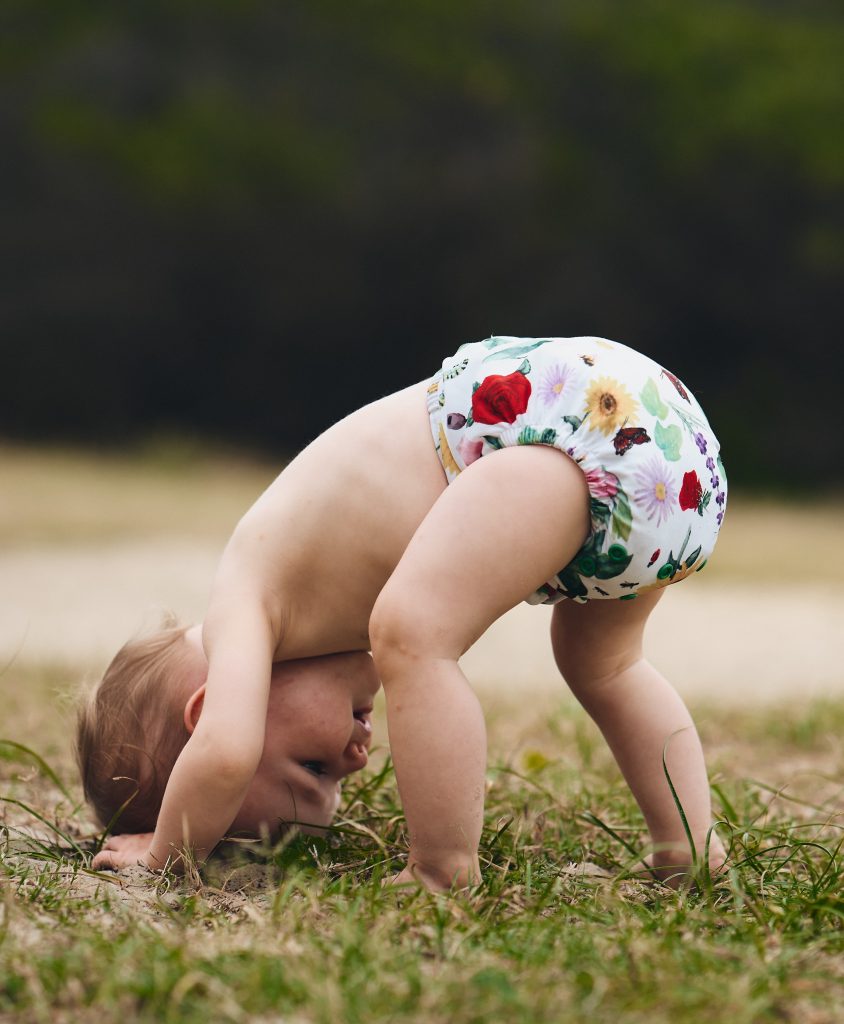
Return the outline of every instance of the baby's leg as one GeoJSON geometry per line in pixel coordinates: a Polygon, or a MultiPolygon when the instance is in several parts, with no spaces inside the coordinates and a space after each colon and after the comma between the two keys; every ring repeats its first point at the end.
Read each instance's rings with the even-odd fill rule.
{"type": "MultiPolygon", "coordinates": [[[[644,815],[655,850],[650,860],[665,878],[675,874],[671,866],[688,866],[692,859],[688,839],[664,773],[663,756],[692,834],[698,859],[703,856],[707,832],[711,824],[710,794],[700,741],[688,710],[672,686],[643,656],[642,642],[645,623],[659,598],[660,593],[639,595],[635,600],[596,600],[583,605],[565,601],[555,606],[552,622],[552,641],[556,662],[568,685],[603,733],[644,815]]],[[[714,833],[710,843],[710,865],[715,870],[724,860],[724,849],[714,833]]]]}
{"type": "Polygon", "coordinates": [[[417,531],[378,600],[369,625],[372,650],[385,690],[390,743],[410,835],[409,873],[434,889],[478,880],[478,844],[481,830],[485,783],[486,743],[483,718],[476,698],[456,662],[493,621],[551,577],[577,553],[588,531],[588,495],[584,475],[563,453],[541,445],[499,450],[470,465],[442,494],[417,531]]]}

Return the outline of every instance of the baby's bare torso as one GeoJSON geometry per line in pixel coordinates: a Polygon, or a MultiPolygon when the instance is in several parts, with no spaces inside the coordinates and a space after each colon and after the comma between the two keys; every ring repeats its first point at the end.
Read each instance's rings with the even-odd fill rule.
{"type": "Polygon", "coordinates": [[[422,520],[445,488],[446,480],[432,441],[425,401],[426,383],[421,383],[368,405],[328,429],[293,460],[241,520],[223,556],[212,601],[227,589],[261,598],[278,634],[276,658],[282,660],[369,647],[368,623],[373,604],[422,520]]]}

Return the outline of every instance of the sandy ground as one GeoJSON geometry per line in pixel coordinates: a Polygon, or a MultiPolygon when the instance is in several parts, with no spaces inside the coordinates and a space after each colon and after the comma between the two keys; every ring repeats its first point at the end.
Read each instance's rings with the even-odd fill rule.
{"type": "MultiPolygon", "coordinates": [[[[0,667],[13,659],[23,664],[62,663],[80,674],[96,674],[127,636],[155,622],[158,608],[170,607],[186,620],[201,619],[220,545],[204,541],[154,539],[108,544],[37,545],[0,552],[0,667]]],[[[755,585],[707,580],[700,576],[671,589],[652,618],[647,639],[648,653],[684,695],[693,700],[713,699],[738,704],[826,695],[844,695],[844,586],[830,581],[790,588],[771,579],[755,585]]],[[[556,690],[560,685],[547,640],[549,609],[523,605],[495,624],[463,661],[468,676],[479,691],[493,692],[517,687],[526,693],[556,690]]]]}

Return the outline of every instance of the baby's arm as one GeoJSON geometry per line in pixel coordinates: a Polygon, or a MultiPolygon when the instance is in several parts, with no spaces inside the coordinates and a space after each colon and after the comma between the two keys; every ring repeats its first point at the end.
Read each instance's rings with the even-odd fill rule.
{"type": "Polygon", "coordinates": [[[196,728],[176,761],[166,788],[154,835],[145,853],[138,850],[140,839],[123,840],[102,851],[94,861],[94,868],[117,868],[140,863],[157,870],[169,863],[178,868],[184,850],[200,861],[210,854],[236,816],[259,763],[263,749],[270,678],[275,641],[270,622],[259,602],[247,600],[212,604],[203,634],[209,668],[203,711],[196,728]]]}

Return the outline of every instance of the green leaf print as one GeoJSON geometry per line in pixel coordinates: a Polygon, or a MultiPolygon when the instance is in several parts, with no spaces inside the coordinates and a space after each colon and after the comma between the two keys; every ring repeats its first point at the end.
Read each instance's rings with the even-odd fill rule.
{"type": "Polygon", "coordinates": [[[557,436],[556,430],[552,428],[546,428],[541,431],[529,426],[522,429],[517,439],[517,445],[533,444],[552,445],[555,443],[557,436]]]}
{"type": "Polygon", "coordinates": [[[583,420],[577,416],[571,415],[567,415],[563,417],[564,422],[568,424],[571,428],[573,433],[579,429],[582,424],[583,420]]]}
{"type": "Polygon", "coordinates": [[[484,435],[483,439],[489,446],[491,448],[495,450],[501,450],[504,446],[499,437],[492,435],[484,435]]]}
{"type": "Polygon", "coordinates": [[[612,518],[612,527],[615,534],[627,542],[629,538],[632,526],[632,511],[626,494],[620,487],[615,496],[615,501],[612,518]]]}
{"type": "Polygon", "coordinates": [[[682,434],[680,428],[675,425],[671,425],[667,427],[663,427],[661,423],[657,422],[655,426],[654,435],[655,442],[662,451],[666,459],[670,461],[678,461],[680,458],[680,449],[682,441],[682,434]]]}
{"type": "Polygon", "coordinates": [[[673,403],[669,403],[670,407],[676,414],[689,434],[693,436],[697,431],[706,429],[706,423],[701,419],[680,406],[673,403]]]}
{"type": "Polygon", "coordinates": [[[444,380],[450,380],[455,378],[461,374],[467,367],[469,363],[469,358],[465,357],[460,363],[453,365],[450,369],[443,371],[442,378],[444,380]]]}
{"type": "Polygon", "coordinates": [[[492,346],[487,342],[484,343],[486,347],[497,349],[484,358],[484,362],[494,358],[514,358],[525,355],[553,339],[545,338],[527,344],[517,345],[511,348],[507,349],[498,350],[498,346],[511,339],[490,339],[490,341],[494,340],[499,344],[492,346]]]}
{"type": "Polygon", "coordinates": [[[647,411],[658,419],[664,419],[669,414],[669,407],[661,400],[656,383],[650,377],[640,394],[641,401],[647,411]]]}
{"type": "Polygon", "coordinates": [[[566,597],[573,599],[586,597],[588,593],[587,589],[584,585],[577,570],[573,565],[568,565],[557,574],[559,582],[566,597]]]}
{"type": "Polygon", "coordinates": [[[614,578],[626,571],[633,558],[633,554],[627,554],[622,545],[613,544],[607,553],[599,556],[598,562],[594,575],[596,579],[605,580],[614,578]]]}
{"type": "Polygon", "coordinates": [[[596,498],[590,498],[590,513],[593,521],[601,524],[605,529],[608,524],[611,516],[610,508],[606,503],[598,501],[596,498]]]}
{"type": "Polygon", "coordinates": [[[530,373],[531,369],[531,365],[528,359],[524,359],[518,368],[516,372],[520,373],[526,376],[530,373]]]}
{"type": "Polygon", "coordinates": [[[623,573],[628,567],[633,557],[622,544],[616,543],[611,544],[606,552],[600,550],[603,544],[603,540],[606,534],[604,530],[598,530],[579,551],[572,564],[577,573],[584,577],[592,577],[602,580],[612,579],[623,573]]]}

